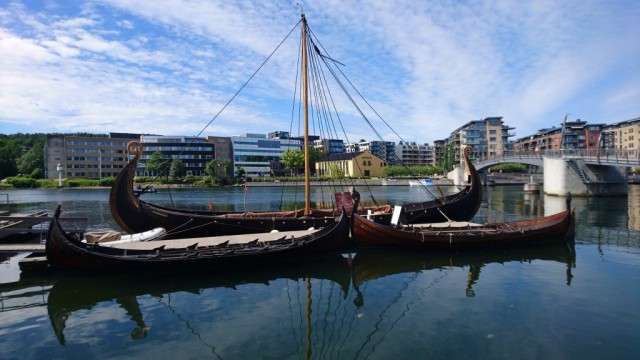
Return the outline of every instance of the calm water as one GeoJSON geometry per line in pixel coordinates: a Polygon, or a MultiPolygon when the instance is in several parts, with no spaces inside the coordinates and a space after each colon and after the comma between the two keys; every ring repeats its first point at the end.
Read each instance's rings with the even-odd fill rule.
{"type": "MultiPolygon", "coordinates": [[[[632,186],[628,198],[574,198],[578,222],[575,244],[472,254],[427,254],[390,251],[357,251],[347,263],[342,255],[328,256],[319,261],[218,274],[98,276],[37,276],[20,273],[16,263],[23,255],[0,260],[0,359],[52,358],[108,358],[331,359],[500,358],[523,359],[640,359],[640,186],[632,186]]],[[[61,202],[65,216],[89,216],[89,228],[99,229],[115,227],[108,210],[108,190],[51,190],[1,191],[9,194],[9,203],[0,206],[13,212],[51,211],[61,202]]],[[[186,190],[171,192],[175,206],[206,209],[210,197],[217,209],[262,210],[296,206],[302,196],[289,188],[283,197],[279,189],[250,188],[245,201],[242,189],[186,190]]],[[[522,186],[488,188],[476,222],[507,221],[561,212],[565,199],[522,193],[522,186]]],[[[407,187],[373,187],[373,197],[381,203],[411,201],[424,195],[417,189],[407,187]]],[[[142,195],[153,203],[171,204],[166,192],[142,195]]],[[[318,201],[331,197],[317,189],[313,194],[318,201]]],[[[359,189],[364,200],[371,199],[365,189],[359,189]]]]}

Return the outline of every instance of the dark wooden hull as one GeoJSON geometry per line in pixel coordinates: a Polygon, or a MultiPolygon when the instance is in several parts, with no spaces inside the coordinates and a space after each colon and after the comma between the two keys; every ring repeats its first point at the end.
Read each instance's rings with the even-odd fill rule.
{"type": "MultiPolygon", "coordinates": [[[[421,223],[433,223],[450,221],[469,221],[475,216],[482,202],[482,185],[480,175],[470,160],[467,152],[464,152],[464,158],[469,174],[469,183],[461,192],[430,201],[405,204],[403,206],[403,210],[405,218],[404,223],[408,224],[421,223]]],[[[389,223],[382,221],[376,221],[380,223],[389,223]]]]}
{"type": "MultiPolygon", "coordinates": [[[[55,269],[92,270],[112,272],[137,269],[144,270],[168,270],[175,271],[194,268],[209,270],[230,267],[282,262],[339,250],[349,245],[349,220],[344,214],[330,225],[314,232],[291,239],[283,239],[264,243],[257,241],[246,244],[234,244],[206,245],[204,238],[194,238],[191,246],[180,248],[169,246],[165,249],[160,247],[152,250],[128,249],[124,245],[118,248],[99,246],[83,243],[63,230],[59,222],[60,207],[59,206],[49,227],[46,243],[46,254],[50,266],[55,269]]],[[[260,240],[260,235],[256,235],[256,239],[260,240]]]]}
{"type": "MultiPolygon", "coordinates": [[[[111,189],[109,201],[111,214],[118,225],[128,233],[137,233],[163,226],[167,231],[167,238],[212,236],[267,232],[272,230],[287,231],[306,229],[310,227],[321,227],[331,223],[337,214],[330,210],[313,210],[312,216],[304,217],[301,212],[287,211],[259,212],[251,213],[195,211],[168,208],[148,203],[135,196],[133,189],[133,180],[140,154],[135,148],[139,144],[131,143],[128,152],[137,154],[119,173],[111,189]]],[[[437,200],[404,205],[407,223],[430,222],[442,222],[448,219],[460,221],[470,220],[476,214],[482,199],[481,177],[465,155],[471,176],[471,182],[463,191],[437,200]]],[[[373,219],[382,224],[389,224],[391,219],[390,206],[386,205],[373,210],[373,219]],[[379,214],[375,214],[377,210],[382,210],[379,214]]]]}
{"type": "Polygon", "coordinates": [[[574,236],[575,215],[569,208],[571,202],[568,198],[566,211],[546,217],[530,220],[498,224],[489,224],[478,227],[471,226],[442,228],[435,225],[429,226],[406,226],[394,227],[376,223],[358,215],[353,215],[353,225],[352,238],[356,245],[364,247],[385,247],[408,248],[450,251],[472,249],[495,248],[543,243],[565,240],[574,236]]]}
{"type": "Polygon", "coordinates": [[[111,214],[118,225],[128,233],[138,233],[159,227],[164,227],[167,231],[166,239],[177,238],[228,235],[269,232],[273,230],[284,231],[304,230],[312,227],[319,228],[332,224],[339,215],[337,211],[329,210],[314,210],[310,216],[303,216],[303,211],[277,211],[248,213],[195,211],[172,209],[152,204],[141,200],[134,195],[133,180],[140,155],[138,143],[132,142],[129,146],[129,153],[137,154],[118,174],[111,189],[109,201],[111,214]]]}

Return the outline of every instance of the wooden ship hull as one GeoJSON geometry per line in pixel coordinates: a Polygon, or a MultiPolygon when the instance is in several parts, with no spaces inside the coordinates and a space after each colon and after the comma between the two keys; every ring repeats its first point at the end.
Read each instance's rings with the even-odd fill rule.
{"type": "MultiPolygon", "coordinates": [[[[311,227],[318,228],[332,224],[339,215],[341,211],[329,209],[325,210],[312,209],[310,216],[304,216],[304,211],[227,212],[203,211],[194,211],[179,209],[173,209],[152,204],[144,201],[135,196],[133,190],[133,181],[137,164],[141,155],[141,148],[139,143],[133,141],[129,146],[129,152],[136,155],[120,172],[116,178],[110,192],[109,203],[111,214],[118,225],[128,233],[138,233],[162,226],[167,230],[166,238],[211,236],[269,232],[274,230],[281,231],[305,230],[311,227]]],[[[344,204],[348,213],[356,206],[349,196],[344,204]]],[[[373,210],[390,213],[391,206],[383,206],[373,210]]]]}
{"type": "Polygon", "coordinates": [[[363,247],[389,247],[452,251],[472,249],[495,248],[536,244],[557,241],[565,241],[574,237],[575,221],[575,214],[570,208],[570,198],[567,198],[567,210],[550,216],[529,220],[506,223],[480,225],[463,222],[435,223],[429,224],[390,226],[377,223],[358,215],[353,215],[353,223],[352,238],[356,245],[363,247]]]}
{"type": "Polygon", "coordinates": [[[98,244],[87,244],[64,230],[59,221],[60,207],[58,207],[49,228],[46,241],[46,254],[50,267],[54,269],[107,271],[112,272],[137,269],[144,270],[165,270],[177,271],[183,269],[198,268],[204,270],[289,261],[339,250],[349,245],[349,218],[344,214],[325,227],[319,229],[300,231],[289,233],[270,233],[216,237],[189,238],[143,242],[105,246],[98,244]]]}
{"type": "MultiPolygon", "coordinates": [[[[110,192],[109,203],[111,214],[118,225],[128,233],[137,233],[163,226],[167,231],[166,238],[185,237],[195,237],[267,232],[272,230],[289,231],[325,226],[333,222],[339,211],[330,209],[323,210],[312,209],[310,216],[304,216],[303,210],[293,211],[235,212],[197,211],[181,209],[173,209],[145,202],[135,195],[133,189],[133,180],[141,149],[138,143],[133,142],[129,146],[130,153],[137,155],[122,169],[116,178],[110,192]]],[[[441,222],[450,220],[459,221],[468,221],[477,213],[482,199],[482,186],[479,174],[465,155],[465,159],[470,173],[470,183],[461,192],[433,200],[403,205],[406,223],[441,222]]],[[[361,214],[371,211],[373,220],[382,224],[389,224],[392,216],[390,205],[385,205],[358,209],[358,204],[345,204],[348,212],[355,210],[361,214]]]]}

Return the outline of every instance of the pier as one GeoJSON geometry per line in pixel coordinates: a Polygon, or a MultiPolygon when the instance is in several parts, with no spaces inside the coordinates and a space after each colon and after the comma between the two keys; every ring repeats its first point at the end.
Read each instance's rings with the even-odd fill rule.
{"type": "MultiPolygon", "coordinates": [[[[41,253],[45,251],[45,246],[43,242],[52,219],[44,210],[30,214],[19,214],[11,215],[4,213],[0,217],[0,238],[2,241],[0,244],[0,253],[11,253],[28,252],[41,253]]],[[[60,220],[64,223],[72,225],[70,232],[83,233],[87,228],[88,218],[84,217],[61,217],[60,220]]]]}

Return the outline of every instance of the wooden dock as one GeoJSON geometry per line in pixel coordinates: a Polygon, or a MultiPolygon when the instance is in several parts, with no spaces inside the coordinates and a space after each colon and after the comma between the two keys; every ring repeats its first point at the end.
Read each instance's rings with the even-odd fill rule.
{"type": "MultiPolygon", "coordinates": [[[[41,240],[48,230],[48,226],[52,219],[44,210],[30,214],[26,214],[0,215],[0,239],[4,239],[6,243],[10,237],[14,236],[39,235],[41,240]]],[[[65,223],[74,223],[76,228],[85,229],[88,222],[88,218],[80,217],[61,217],[60,220],[65,223]]]]}
{"type": "Polygon", "coordinates": [[[35,243],[14,243],[12,244],[0,244],[0,253],[11,253],[28,252],[45,253],[45,244],[35,243]]]}
{"type": "Polygon", "coordinates": [[[37,233],[37,230],[32,227],[45,223],[48,215],[44,210],[29,214],[16,214],[12,215],[6,214],[0,216],[0,239],[7,237],[14,234],[23,234],[35,232],[37,233]]]}

